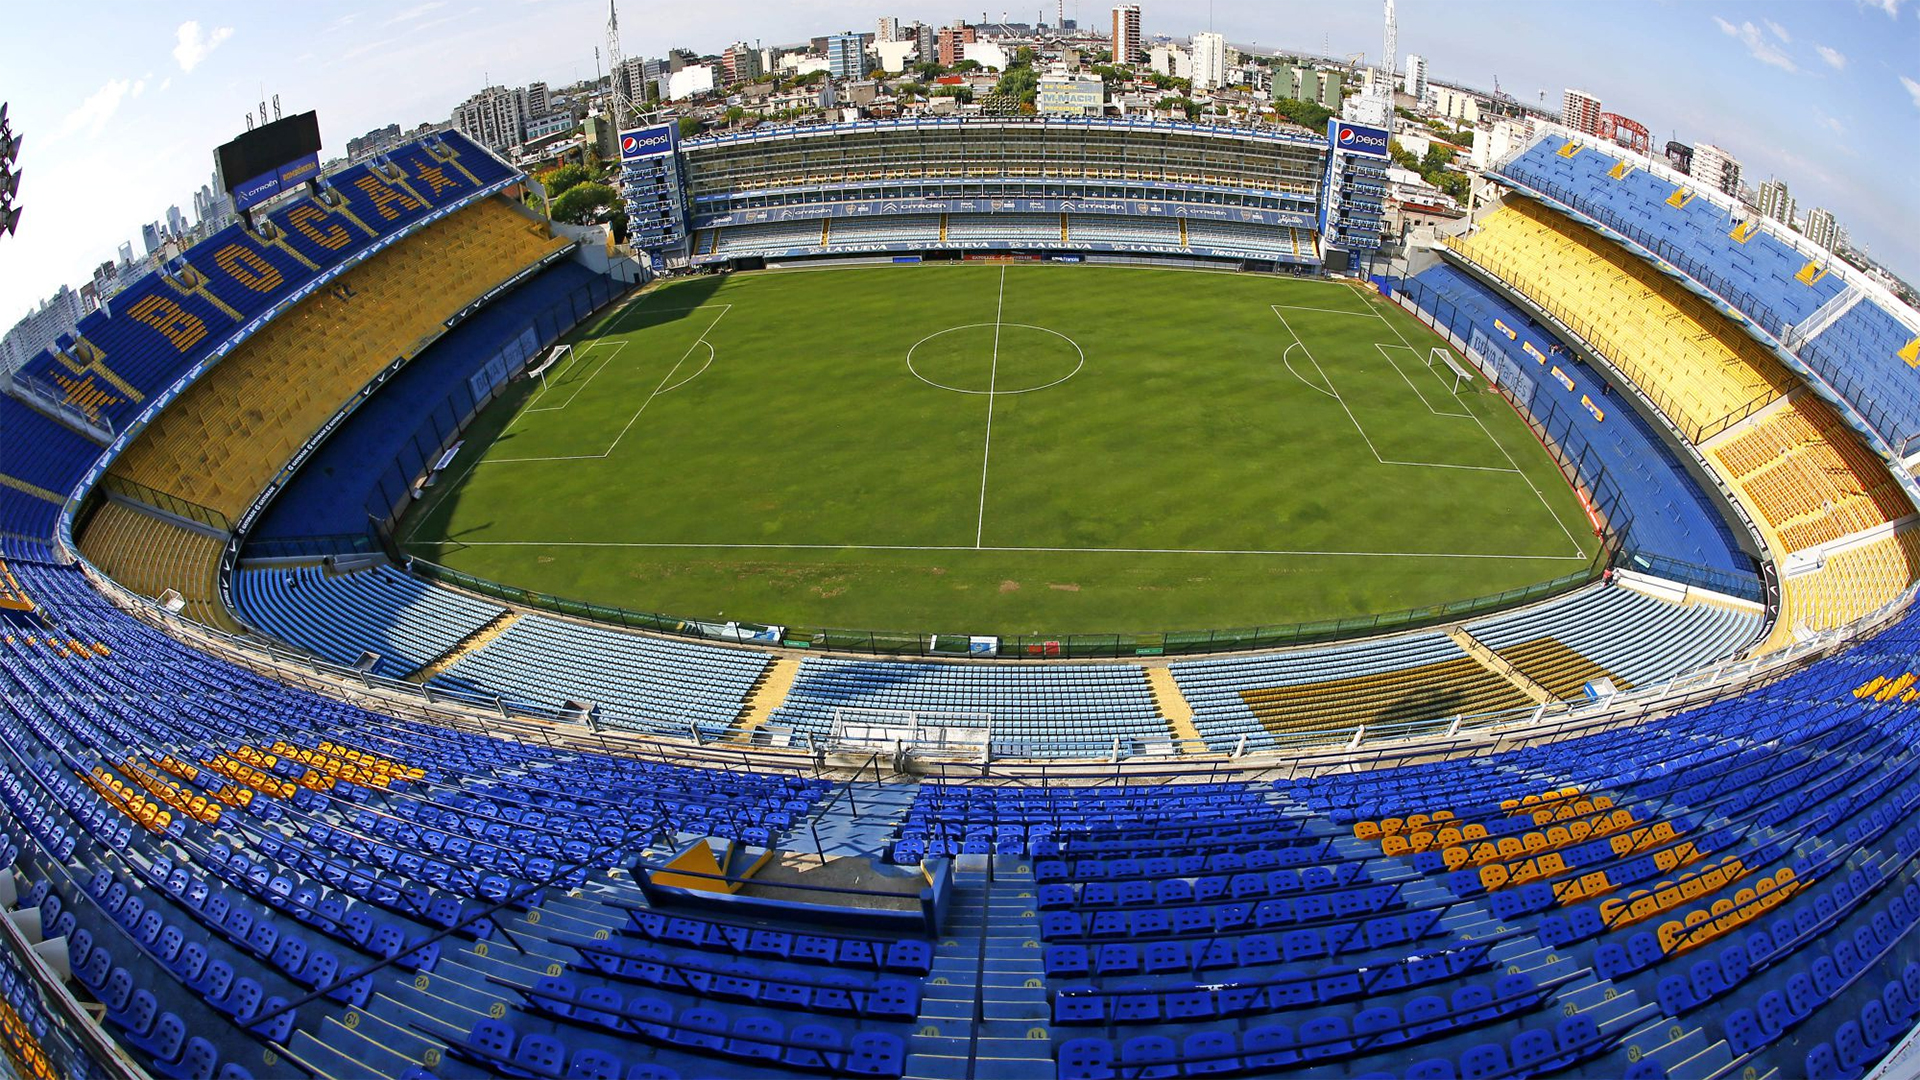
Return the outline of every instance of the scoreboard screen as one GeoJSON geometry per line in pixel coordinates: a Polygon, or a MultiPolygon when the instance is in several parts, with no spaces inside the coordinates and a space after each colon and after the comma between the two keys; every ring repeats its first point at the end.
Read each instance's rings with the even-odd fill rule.
{"type": "Polygon", "coordinates": [[[215,152],[221,175],[238,208],[244,209],[318,175],[318,156],[321,146],[316,113],[310,111],[284,118],[251,130],[218,148],[215,152]]]}

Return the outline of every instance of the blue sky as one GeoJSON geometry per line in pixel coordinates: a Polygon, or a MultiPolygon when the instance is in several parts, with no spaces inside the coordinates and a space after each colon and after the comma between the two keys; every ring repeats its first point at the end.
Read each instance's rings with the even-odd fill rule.
{"type": "MultiPolygon", "coordinates": [[[[486,82],[562,84],[591,75],[605,17],[605,0],[397,0],[392,4],[96,1],[81,8],[49,3],[13,5],[0,93],[25,141],[22,229],[0,243],[0,330],[63,282],[74,285],[174,202],[191,214],[191,192],[211,176],[211,148],[242,130],[244,113],[277,92],[287,113],[317,108],[329,154],[371,127],[446,118],[453,104],[486,82]]],[[[1802,207],[1826,204],[1870,251],[1912,281],[1920,276],[1920,0],[1400,0],[1400,53],[1422,53],[1434,78],[1503,89],[1523,99],[1556,103],[1565,86],[1585,88],[1664,139],[1716,142],[1742,158],[1749,179],[1786,178],[1802,207]]],[[[882,13],[940,24],[962,13],[952,3],[705,0],[695,5],[627,2],[622,7],[625,51],[656,56],[675,44],[712,52],[739,38],[774,44],[843,29],[869,30],[882,13]]],[[[1239,44],[1378,56],[1382,38],[1377,0],[1217,0],[1210,4],[1143,1],[1145,32],[1182,37],[1211,25],[1239,44]]],[[[1087,24],[1105,24],[1110,3],[1067,0],[1067,14],[1087,24]]],[[[1032,10],[992,10],[1029,21],[1049,0],[1028,0],[1032,10]]]]}

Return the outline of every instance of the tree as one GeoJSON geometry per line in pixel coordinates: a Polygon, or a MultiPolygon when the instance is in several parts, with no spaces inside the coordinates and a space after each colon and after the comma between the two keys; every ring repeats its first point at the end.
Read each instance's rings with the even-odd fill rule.
{"type": "Polygon", "coordinates": [[[1028,46],[1021,46],[1016,52],[1015,57],[1010,63],[1014,66],[1034,67],[1037,59],[1034,49],[1028,46]]]}
{"type": "Polygon", "coordinates": [[[1443,145],[1430,144],[1421,162],[1419,171],[1424,175],[1439,173],[1445,170],[1446,166],[1451,163],[1453,156],[1452,152],[1443,145]]]}
{"type": "Polygon", "coordinates": [[[967,74],[981,69],[983,65],[977,61],[969,59],[962,59],[954,64],[951,70],[958,74],[967,74]]]}
{"type": "Polygon", "coordinates": [[[696,116],[688,115],[680,118],[678,122],[680,137],[684,139],[698,134],[702,126],[700,119],[696,116]]]}
{"type": "Polygon", "coordinates": [[[1007,97],[1020,104],[1032,104],[1037,98],[1037,76],[1031,66],[1016,65],[1009,67],[995,86],[993,92],[1007,97]]]}
{"type": "Polygon", "coordinates": [[[1160,99],[1156,104],[1156,109],[1163,110],[1178,110],[1183,112],[1190,121],[1199,118],[1200,106],[1194,101],[1186,97],[1168,96],[1160,99]]]}
{"type": "Polygon", "coordinates": [[[610,186],[595,182],[585,182],[570,187],[565,194],[553,200],[551,214],[554,220],[577,225],[595,224],[605,220],[621,203],[618,193],[610,186]]]}
{"type": "Polygon", "coordinates": [[[584,165],[568,164],[540,173],[537,178],[548,193],[548,197],[556,199],[574,186],[594,179],[594,173],[584,165]]]}
{"type": "Polygon", "coordinates": [[[726,120],[730,127],[736,124],[745,114],[744,108],[737,105],[727,107],[724,115],[726,120]]]}
{"type": "Polygon", "coordinates": [[[1332,117],[1333,112],[1318,103],[1291,98],[1278,98],[1273,103],[1276,111],[1288,120],[1315,131],[1324,131],[1328,120],[1332,117]]]}
{"type": "Polygon", "coordinates": [[[915,65],[912,70],[920,82],[930,83],[941,75],[946,73],[945,68],[939,63],[935,61],[927,61],[915,65]]]}

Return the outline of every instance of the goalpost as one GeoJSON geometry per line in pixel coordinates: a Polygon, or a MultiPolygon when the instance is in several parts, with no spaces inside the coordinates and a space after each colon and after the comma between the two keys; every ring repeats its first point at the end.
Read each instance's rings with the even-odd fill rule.
{"type": "Polygon", "coordinates": [[[1452,374],[1454,378],[1452,393],[1457,396],[1463,385],[1471,385],[1473,381],[1473,374],[1454,359],[1452,352],[1444,347],[1436,346],[1431,349],[1427,359],[1427,365],[1430,370],[1434,368],[1437,361],[1444,365],[1444,369],[1452,374]]]}
{"type": "Polygon", "coordinates": [[[546,374],[553,367],[572,356],[572,344],[560,344],[553,347],[547,356],[534,368],[527,372],[528,377],[536,377],[540,379],[543,390],[547,387],[546,374]]]}

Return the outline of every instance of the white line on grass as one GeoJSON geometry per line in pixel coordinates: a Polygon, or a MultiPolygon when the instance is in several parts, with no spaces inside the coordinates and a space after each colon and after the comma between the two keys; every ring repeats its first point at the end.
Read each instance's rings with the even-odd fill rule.
{"type": "MultiPolygon", "coordinates": [[[[1492,434],[1480,417],[1469,408],[1468,413],[1489,440],[1514,467],[1512,471],[1518,473],[1569,540],[1580,557],[1585,558],[1585,552],[1579,540],[1568,527],[1563,519],[1529,475],[1519,468],[1509,452],[1492,434]]],[[[1383,315],[1383,319],[1407,349],[1414,349],[1391,320],[1386,320],[1383,315]]]]}
{"type": "Polygon", "coordinates": [[[1436,409],[1426,396],[1393,358],[1388,349],[1403,348],[1417,357],[1417,352],[1409,346],[1395,346],[1376,342],[1376,347],[1387,361],[1403,379],[1433,415],[1461,418],[1472,418],[1472,413],[1463,411],[1455,412],[1436,409]]]}
{"type": "Polygon", "coordinates": [[[448,541],[462,547],[545,547],[664,549],[678,548],[695,549],[961,552],[1210,555],[1301,556],[1538,561],[1584,561],[1587,556],[1479,553],[1260,549],[1208,549],[1119,547],[896,545],[765,543],[690,543],[622,541],[470,541],[448,541]]]}
{"type": "Polygon", "coordinates": [[[984,529],[984,511],[986,499],[993,413],[997,380],[997,363],[1004,301],[1005,267],[1003,264],[1000,274],[995,323],[995,330],[988,396],[987,422],[983,450],[982,473],[979,500],[975,549],[981,548],[984,529]]]}
{"type": "Polygon", "coordinates": [[[1312,354],[1310,349],[1279,310],[1279,305],[1269,305],[1306,356],[1320,372],[1323,380],[1332,391],[1332,395],[1347,414],[1378,463],[1388,465],[1412,466],[1501,473],[1518,472],[1517,468],[1505,468],[1447,463],[1391,460],[1383,458],[1323,367],[1312,354]]]}
{"type": "MultiPolygon", "coordinates": [[[[549,383],[543,382],[542,388],[529,403],[529,407],[523,410],[521,415],[538,412],[561,411],[566,409],[630,342],[624,341],[610,343],[602,340],[591,343],[581,349],[575,349],[576,356],[599,345],[611,344],[615,347],[606,355],[584,382],[573,388],[573,392],[564,403],[556,406],[541,406],[535,407],[534,403],[543,400],[549,388],[549,383]]],[[[571,372],[576,365],[570,363],[566,371],[571,372]]],[[[559,377],[564,378],[565,372],[559,377]]]]}
{"type": "Polygon", "coordinates": [[[490,463],[497,464],[523,462],[601,460],[610,456],[654,399],[661,395],[674,375],[695,350],[707,344],[706,337],[717,324],[730,310],[732,304],[723,304],[709,325],[662,379],[630,418],[607,450],[599,454],[577,455],[561,455],[538,457],[486,458],[474,464],[490,463]]]}
{"type": "Polygon", "coordinates": [[[1283,305],[1277,304],[1271,306],[1288,310],[1307,311],[1355,316],[1380,318],[1384,321],[1385,317],[1374,311],[1352,311],[1301,305],[1283,305]]]}

